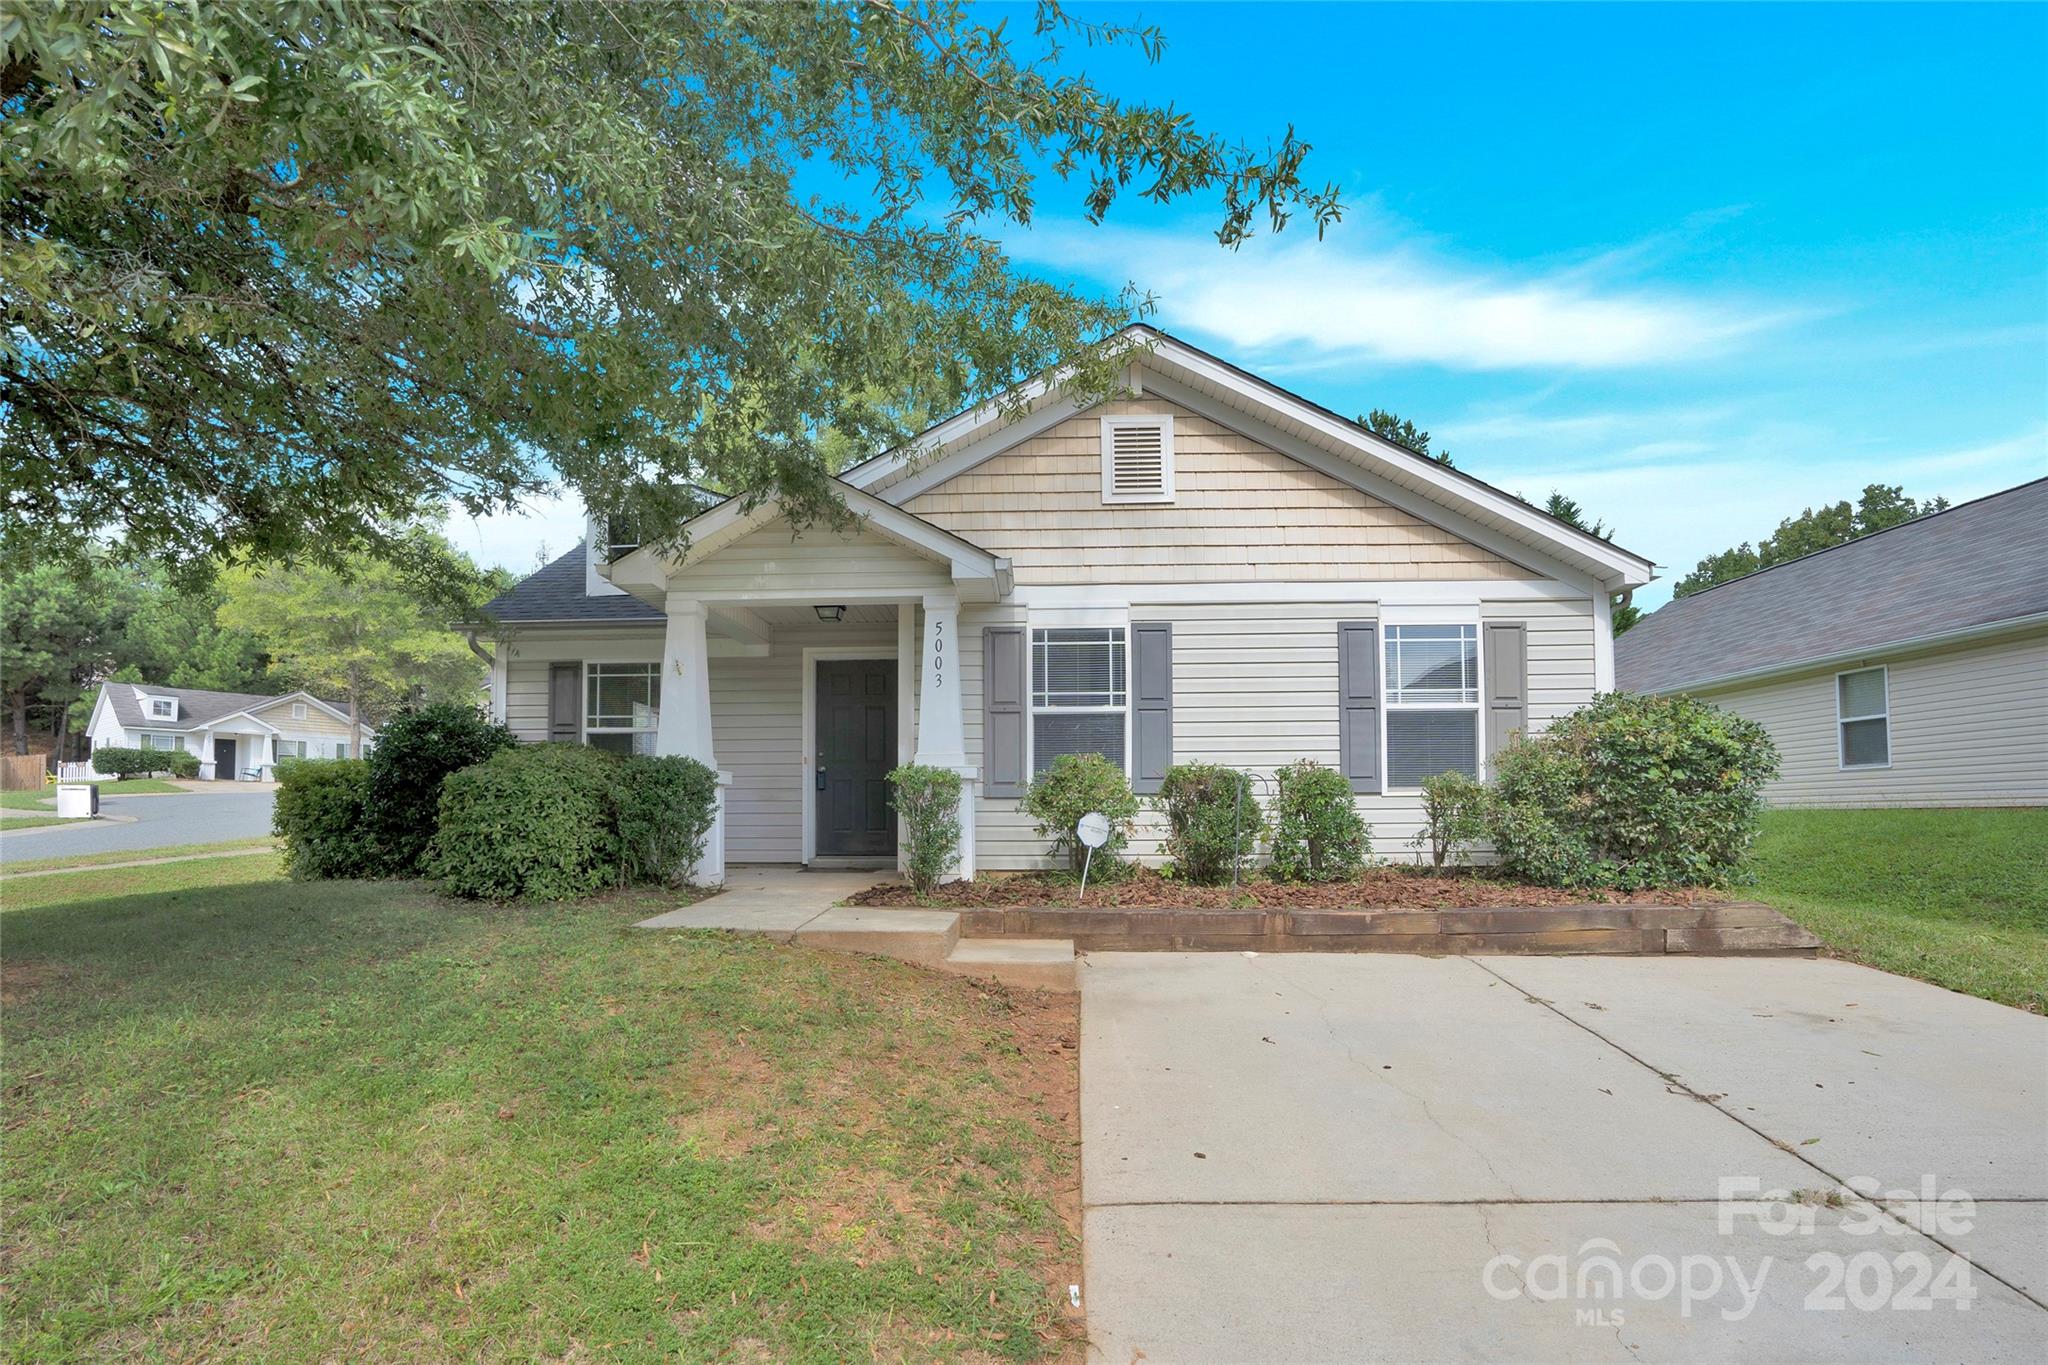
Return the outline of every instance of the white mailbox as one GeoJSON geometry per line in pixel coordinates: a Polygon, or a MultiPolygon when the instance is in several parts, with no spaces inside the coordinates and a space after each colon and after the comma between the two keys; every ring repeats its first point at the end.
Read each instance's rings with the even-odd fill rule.
{"type": "Polygon", "coordinates": [[[97,816],[99,809],[99,789],[97,784],[87,783],[59,783],[57,789],[56,814],[65,819],[90,818],[97,816]]]}

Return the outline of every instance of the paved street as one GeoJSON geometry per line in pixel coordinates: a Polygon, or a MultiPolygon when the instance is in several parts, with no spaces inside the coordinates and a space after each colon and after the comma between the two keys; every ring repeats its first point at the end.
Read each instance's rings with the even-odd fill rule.
{"type": "Polygon", "coordinates": [[[270,834],[275,788],[239,789],[244,784],[221,784],[220,790],[202,790],[180,795],[110,796],[112,784],[102,786],[102,813],[109,818],[0,833],[0,864],[79,854],[133,851],[247,838],[270,834]]]}
{"type": "Polygon", "coordinates": [[[1096,1358],[1110,1362],[1509,1359],[2046,1359],[2048,1348],[2048,1020],[1845,963],[1783,959],[1449,958],[1220,954],[1091,954],[1083,968],[1082,1098],[1087,1310],[1096,1358]],[[1906,1194],[1889,1215],[1863,1200],[1825,1197],[1856,1176],[1906,1194]],[[1975,1203],[1918,1203],[1923,1176],[1975,1203]],[[1770,1190],[1811,1191],[1802,1206],[1759,1203],[1770,1190]],[[1619,1295],[1600,1296],[1611,1263],[1625,1279],[1619,1295]]]}

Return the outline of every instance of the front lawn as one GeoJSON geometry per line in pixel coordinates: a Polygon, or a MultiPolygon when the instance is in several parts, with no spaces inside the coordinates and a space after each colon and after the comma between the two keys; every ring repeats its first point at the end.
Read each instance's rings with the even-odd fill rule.
{"type": "Polygon", "coordinates": [[[1758,895],[1822,938],[1832,954],[2035,1012],[2048,1011],[2048,810],[1775,810],[1767,813],[1757,851],[1758,895]]]}
{"type": "Polygon", "coordinates": [[[1076,1351],[1060,1305],[1078,1275],[1074,1001],[1068,997],[1014,996],[897,963],[831,955],[727,936],[633,931],[631,923],[677,898],[643,891],[555,909],[449,903],[414,883],[289,883],[267,856],[82,871],[0,884],[6,1096],[0,1307],[9,1357],[517,1358],[607,1355],[808,1359],[1044,1356],[1076,1351]]]}

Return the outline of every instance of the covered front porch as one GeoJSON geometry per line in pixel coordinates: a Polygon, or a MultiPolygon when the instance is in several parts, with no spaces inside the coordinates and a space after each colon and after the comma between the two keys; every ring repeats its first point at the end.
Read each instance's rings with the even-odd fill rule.
{"type": "Polygon", "coordinates": [[[718,773],[719,809],[696,880],[724,882],[728,862],[797,862],[814,867],[892,866],[899,860],[899,830],[888,804],[887,771],[905,762],[944,767],[962,776],[960,877],[975,875],[975,812],[982,774],[969,757],[967,680],[960,637],[962,609],[1001,601],[1011,590],[1007,563],[898,509],[854,493],[855,525],[794,534],[771,506],[748,514],[722,507],[700,518],[687,554],[679,559],[641,547],[604,566],[606,580],[663,611],[652,750],[697,758],[718,773]]]}

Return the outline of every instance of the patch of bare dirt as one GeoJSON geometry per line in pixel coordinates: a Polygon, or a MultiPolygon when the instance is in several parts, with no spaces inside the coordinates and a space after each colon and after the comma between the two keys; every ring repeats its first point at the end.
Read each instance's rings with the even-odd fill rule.
{"type": "MultiPolygon", "coordinates": [[[[1111,883],[1089,883],[1085,908],[1203,909],[1266,908],[1349,910],[1368,909],[1535,908],[1593,903],[1687,905],[1725,901],[1724,893],[1698,888],[1665,888],[1626,892],[1532,886],[1476,872],[1438,873],[1411,867],[1369,868],[1350,881],[1315,884],[1280,883],[1260,878],[1236,886],[1197,886],[1142,867],[1111,883]]],[[[922,903],[908,884],[881,884],[848,897],[848,904],[871,906],[929,906],[946,909],[1053,907],[1075,907],[1078,887],[1070,877],[1056,874],[1027,874],[944,884],[922,903]]]]}

